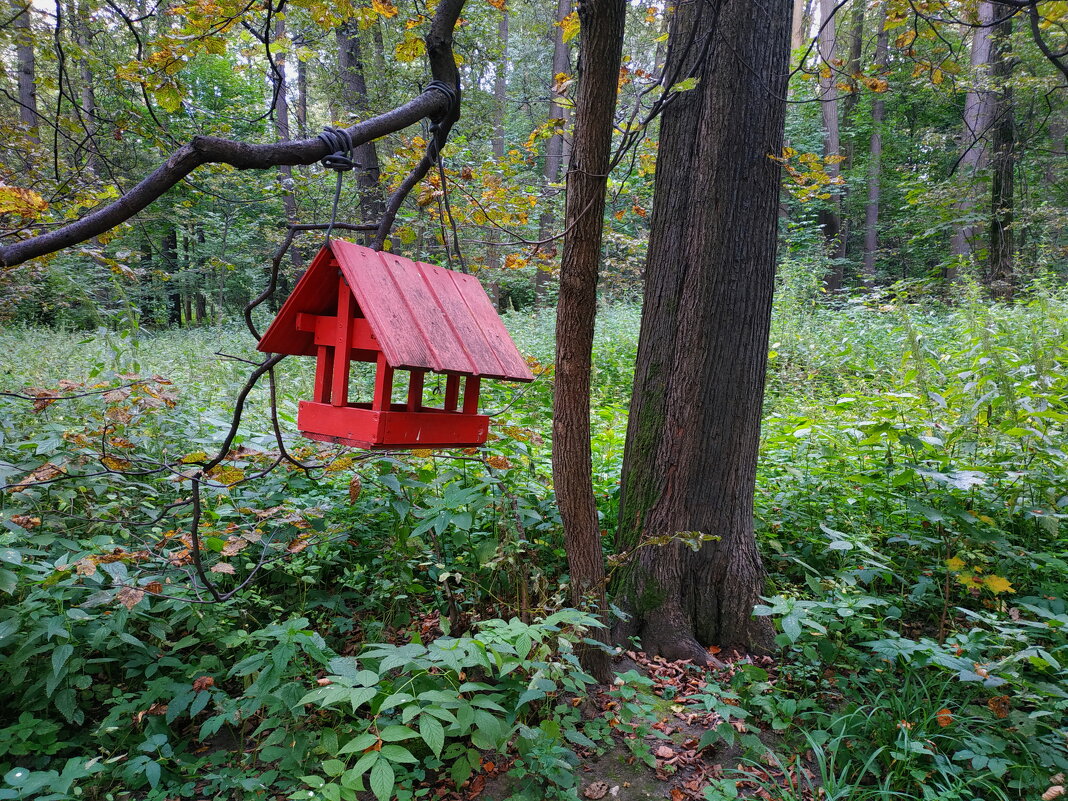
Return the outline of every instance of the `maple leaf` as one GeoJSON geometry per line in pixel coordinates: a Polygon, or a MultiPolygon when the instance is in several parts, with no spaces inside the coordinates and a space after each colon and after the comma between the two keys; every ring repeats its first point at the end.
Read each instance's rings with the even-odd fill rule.
{"type": "Polygon", "coordinates": [[[992,574],[984,577],[982,580],[983,585],[994,594],[1009,593],[1016,593],[1011,584],[1006,578],[992,574]]]}
{"type": "Polygon", "coordinates": [[[563,31],[562,39],[564,43],[568,43],[578,35],[580,31],[580,21],[577,11],[573,11],[565,17],[555,24],[563,31]]]}
{"type": "Polygon", "coordinates": [[[39,218],[48,208],[48,204],[41,195],[32,190],[11,186],[0,181],[0,214],[15,214],[21,217],[33,219],[39,218]]]}

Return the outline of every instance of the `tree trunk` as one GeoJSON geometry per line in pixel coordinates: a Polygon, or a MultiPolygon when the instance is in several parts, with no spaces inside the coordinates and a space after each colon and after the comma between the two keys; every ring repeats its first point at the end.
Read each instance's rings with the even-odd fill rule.
{"type": "MultiPolygon", "coordinates": [[[[568,109],[560,103],[559,96],[554,90],[557,75],[567,74],[570,69],[568,46],[563,40],[563,30],[558,24],[552,27],[553,45],[552,73],[549,80],[549,98],[548,120],[559,120],[561,132],[566,128],[569,116],[568,109]]],[[[543,171],[543,178],[548,192],[548,186],[559,181],[565,154],[565,139],[562,132],[552,135],[546,145],[546,153],[543,171]]],[[[543,306],[551,273],[538,267],[535,274],[535,308],[543,306]]],[[[546,202],[545,209],[539,217],[539,240],[547,240],[552,234],[554,219],[550,203],[546,202]]],[[[571,12],[571,0],[558,0],[556,23],[560,22],[571,12]]]]}
{"type": "MultiPolygon", "coordinates": [[[[875,284],[875,264],[878,245],[878,226],[881,189],[882,131],[885,113],[885,100],[883,94],[875,94],[872,105],[872,131],[870,143],[868,171],[868,194],[865,217],[865,232],[863,262],[863,280],[866,288],[871,289],[875,284]]],[[[886,69],[888,58],[888,31],[884,29],[887,7],[885,1],[880,8],[877,30],[879,31],[874,62],[876,77],[880,77],[886,69]]]]}
{"type": "MultiPolygon", "coordinates": [[[[270,74],[274,88],[275,106],[274,110],[275,132],[279,141],[286,141],[291,138],[290,127],[290,117],[286,79],[286,59],[284,52],[274,56],[274,68],[270,74]]],[[[298,221],[298,213],[296,197],[294,191],[293,171],[290,165],[280,165],[278,169],[281,181],[284,212],[288,222],[293,223],[298,221]]],[[[303,269],[303,260],[299,248],[294,246],[289,249],[290,261],[295,272],[303,269]]],[[[284,40],[286,34],[284,18],[279,15],[275,17],[274,40],[284,40]]]]}
{"type": "Polygon", "coordinates": [[[774,0],[758,15],[746,4],[720,0],[679,6],[668,71],[696,25],[696,42],[711,36],[712,50],[696,72],[701,82],[667,108],[662,120],[641,329],[623,469],[618,544],[621,550],[694,532],[720,538],[692,551],[680,543],[641,546],[631,559],[620,600],[633,616],[617,635],[639,634],[646,650],[666,657],[709,662],[708,645],[760,650],[770,646],[772,629],[765,619],[751,616],[763,587],[764,573],[753,532],[753,495],[776,257],[779,169],[768,156],[782,151],[789,51],[791,0],[774,0]]]}
{"type": "MultiPolygon", "coordinates": [[[[837,77],[838,68],[834,63],[837,46],[836,35],[835,0],[820,0],[821,16],[821,31],[819,36],[820,74],[819,85],[824,134],[824,157],[839,155],[841,147],[839,127],[837,77]]],[[[831,264],[830,269],[825,278],[825,286],[828,292],[837,292],[842,289],[843,275],[844,240],[841,221],[841,199],[836,190],[826,207],[819,212],[819,222],[823,229],[831,264]]],[[[840,175],[839,164],[826,164],[825,171],[833,179],[840,175]]]]}
{"type": "MultiPolygon", "coordinates": [[[[358,24],[352,22],[339,27],[336,32],[338,47],[338,63],[344,95],[343,103],[347,112],[355,118],[363,118],[368,116],[370,106],[359,38],[358,24]]],[[[380,183],[380,163],[374,142],[367,142],[354,149],[354,159],[358,164],[356,178],[360,193],[361,222],[368,223],[377,222],[383,213],[384,203],[380,183]]]]}
{"type": "Polygon", "coordinates": [[[182,322],[182,300],[178,277],[178,242],[177,229],[174,225],[170,225],[165,232],[161,253],[163,264],[163,270],[169,277],[166,283],[166,290],[168,315],[167,320],[169,327],[180,327],[182,322]]]}
{"type": "Polygon", "coordinates": [[[89,43],[89,33],[88,24],[91,12],[85,3],[71,3],[71,11],[73,39],[80,51],[76,60],[80,78],[80,105],[79,116],[86,135],[85,148],[85,170],[92,175],[97,174],[96,107],[95,80],[86,53],[89,43]]]}
{"type": "Polygon", "coordinates": [[[1012,64],[1009,52],[1012,27],[1011,8],[998,3],[995,13],[1005,19],[994,28],[991,38],[992,77],[997,92],[992,133],[992,180],[989,270],[987,276],[987,285],[992,296],[1010,300],[1014,291],[1014,175],[1016,160],[1015,137],[1015,115],[1011,82],[1012,64]]]}
{"type": "MultiPolygon", "coordinates": [[[[852,115],[859,100],[858,82],[855,76],[861,71],[861,63],[863,52],[865,21],[865,6],[866,0],[852,0],[852,8],[849,57],[846,62],[845,69],[847,76],[846,80],[852,90],[844,97],[842,112],[842,124],[848,130],[852,115]]],[[[844,163],[847,169],[852,164],[853,146],[851,137],[847,145],[848,160],[844,163]]]]}
{"type": "Polygon", "coordinates": [[[957,220],[951,242],[951,253],[954,258],[945,271],[947,284],[956,281],[958,262],[970,258],[979,240],[980,230],[977,220],[973,219],[977,191],[974,185],[978,174],[987,166],[988,158],[986,144],[993,118],[994,99],[989,86],[990,77],[989,73],[991,52],[990,25],[995,18],[994,4],[986,0],[980,0],[978,8],[978,27],[973,29],[970,58],[972,87],[966,93],[962,139],[963,152],[957,167],[959,178],[964,185],[961,199],[956,205],[957,220]]]}
{"type": "MultiPolygon", "coordinates": [[[[554,387],[553,443],[553,478],[562,521],[570,575],[572,604],[579,606],[591,605],[602,615],[607,609],[605,601],[605,575],[600,528],[593,491],[590,434],[590,382],[597,284],[602,241],[609,161],[626,11],[626,0],[586,0],[579,8],[581,26],[578,91],[576,101],[576,123],[571,161],[568,171],[565,222],[568,232],[564,240],[556,329],[557,354],[554,387]]],[[[609,655],[599,648],[583,646],[579,652],[583,667],[601,682],[612,678],[609,655]]],[[[607,643],[606,630],[591,635],[607,643]]]]}
{"type": "Polygon", "coordinates": [[[296,108],[297,132],[299,138],[306,138],[308,134],[307,118],[308,112],[307,97],[308,85],[307,62],[298,56],[296,65],[297,73],[297,101],[296,108]]]}
{"type": "MultiPolygon", "coordinates": [[[[494,99],[494,134],[492,142],[492,150],[494,157],[499,163],[503,162],[505,151],[505,141],[504,126],[507,107],[507,98],[509,13],[506,7],[501,12],[498,29],[501,54],[495,68],[494,99]]],[[[498,245],[498,229],[491,224],[487,233],[486,266],[490,276],[490,294],[499,312],[503,313],[501,292],[498,271],[500,267],[500,251],[498,245]]]]}
{"type": "Polygon", "coordinates": [[[18,15],[12,24],[15,30],[17,79],[20,123],[27,129],[29,140],[39,144],[36,72],[36,66],[32,26],[33,5],[27,6],[20,0],[14,0],[11,6],[18,15]]]}
{"type": "Polygon", "coordinates": [[[797,50],[802,47],[808,37],[809,7],[812,0],[793,0],[791,35],[791,50],[797,50]]]}

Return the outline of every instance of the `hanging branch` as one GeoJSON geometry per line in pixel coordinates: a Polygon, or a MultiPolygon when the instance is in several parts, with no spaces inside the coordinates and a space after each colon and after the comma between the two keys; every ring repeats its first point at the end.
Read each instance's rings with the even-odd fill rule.
{"type": "MultiPolygon", "coordinates": [[[[117,200],[72,223],[25,240],[0,247],[0,266],[12,267],[33,258],[53,253],[103,234],[128,220],[158,199],[197,168],[205,164],[226,164],[238,169],[266,169],[282,166],[310,165],[328,155],[329,147],[320,137],[267,144],[253,144],[216,137],[197,136],[174,152],[161,166],[117,200]]],[[[456,88],[455,103],[434,85],[403,105],[345,129],[354,147],[398,131],[423,119],[440,120],[439,127],[442,143],[459,115],[459,78],[452,47],[452,37],[464,0],[441,0],[425,41],[432,75],[437,82],[456,88]]],[[[429,163],[415,182],[406,182],[390,200],[390,208],[397,208],[416,183],[425,175],[429,163]]],[[[384,239],[383,229],[388,223],[384,218],[379,229],[379,236],[384,239]]]]}

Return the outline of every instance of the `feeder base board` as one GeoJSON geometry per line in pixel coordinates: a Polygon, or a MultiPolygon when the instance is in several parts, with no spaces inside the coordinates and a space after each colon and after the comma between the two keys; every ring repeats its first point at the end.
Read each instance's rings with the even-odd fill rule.
{"type": "Polygon", "coordinates": [[[409,411],[404,404],[394,404],[391,410],[372,410],[367,403],[340,407],[309,401],[300,401],[298,416],[298,428],[304,437],[319,441],[330,442],[368,449],[475,447],[483,444],[487,441],[489,417],[483,415],[473,415],[434,409],[409,411]]]}

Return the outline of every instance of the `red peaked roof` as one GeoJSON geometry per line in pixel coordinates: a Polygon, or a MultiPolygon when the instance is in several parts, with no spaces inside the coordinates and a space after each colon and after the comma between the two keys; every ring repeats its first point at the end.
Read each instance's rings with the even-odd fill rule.
{"type": "Polygon", "coordinates": [[[321,249],[260,341],[258,348],[262,352],[315,355],[314,334],[296,330],[297,313],[336,315],[339,267],[389,364],[394,368],[419,369],[521,381],[533,381],[532,373],[515,346],[479,281],[472,276],[334,239],[321,249]]]}

